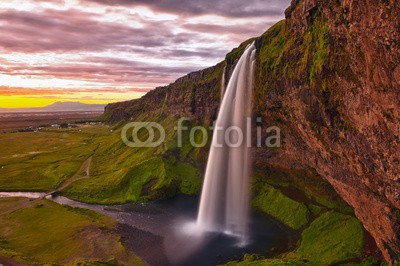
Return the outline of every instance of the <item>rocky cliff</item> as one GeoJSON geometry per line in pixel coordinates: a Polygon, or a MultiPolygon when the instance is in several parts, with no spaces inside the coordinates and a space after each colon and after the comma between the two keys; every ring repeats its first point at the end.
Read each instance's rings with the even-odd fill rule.
{"type": "MultiPolygon", "coordinates": [[[[255,116],[262,116],[265,126],[273,125],[281,127],[284,142],[280,149],[253,149],[257,172],[267,172],[271,169],[293,172],[312,168],[318,177],[327,180],[342,198],[354,208],[355,214],[374,238],[387,261],[399,261],[400,247],[400,148],[400,3],[396,0],[357,1],[353,0],[294,0],[286,12],[286,20],[277,24],[255,40],[257,48],[257,68],[254,103],[255,116]]],[[[216,118],[220,101],[221,78],[225,67],[227,77],[249,41],[227,55],[225,61],[211,68],[190,74],[165,87],[158,88],[140,99],[107,106],[104,117],[113,122],[134,119],[141,115],[168,114],[188,116],[200,123],[208,124],[216,118]]]]}

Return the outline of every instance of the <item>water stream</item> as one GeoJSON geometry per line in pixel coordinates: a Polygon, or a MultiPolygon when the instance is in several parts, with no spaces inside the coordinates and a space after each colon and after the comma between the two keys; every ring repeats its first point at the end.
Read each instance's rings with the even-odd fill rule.
{"type": "Polygon", "coordinates": [[[197,229],[207,232],[223,232],[228,235],[233,235],[240,239],[240,245],[246,245],[249,240],[249,231],[248,227],[250,187],[249,181],[250,165],[249,144],[251,140],[251,134],[248,130],[247,123],[251,117],[252,103],[253,80],[255,67],[255,55],[256,49],[254,43],[248,45],[236,66],[225,90],[218,117],[216,122],[205,175],[197,221],[197,229]]]}
{"type": "MultiPolygon", "coordinates": [[[[244,253],[255,253],[269,256],[289,250],[292,246],[292,237],[297,237],[295,233],[263,213],[250,209],[249,229],[248,234],[251,241],[247,246],[238,246],[236,237],[216,232],[207,233],[198,238],[194,237],[185,230],[192,230],[187,227],[188,221],[196,221],[198,203],[200,198],[193,196],[178,196],[172,199],[154,202],[142,203],[132,203],[120,205],[98,205],[82,203],[59,196],[55,197],[47,196],[47,199],[63,205],[88,209],[95,211],[116,220],[120,224],[118,228],[125,246],[143,259],[150,265],[189,265],[198,266],[223,264],[233,259],[242,259],[244,253]]],[[[0,197],[24,197],[32,199],[41,199],[45,193],[19,192],[1,192],[0,197]]]]}

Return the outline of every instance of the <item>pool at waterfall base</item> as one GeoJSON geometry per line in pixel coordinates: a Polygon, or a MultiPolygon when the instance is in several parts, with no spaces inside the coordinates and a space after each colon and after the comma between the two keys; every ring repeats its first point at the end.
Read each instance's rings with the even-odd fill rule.
{"type": "Polygon", "coordinates": [[[151,265],[215,265],[234,260],[241,260],[245,254],[257,254],[268,256],[287,251],[294,245],[297,238],[297,233],[286,227],[267,215],[256,210],[251,211],[249,222],[249,243],[245,246],[239,245],[240,239],[222,232],[208,232],[198,233],[195,225],[199,201],[198,197],[180,195],[168,200],[144,203],[132,203],[121,205],[111,206],[91,205],[73,202],[65,198],[59,197],[53,199],[57,202],[77,207],[89,208],[115,219],[123,225],[122,235],[126,245],[151,265]],[[137,232],[132,234],[128,231],[137,232]]]}
{"type": "MultiPolygon", "coordinates": [[[[292,249],[299,237],[298,233],[290,229],[262,212],[252,209],[250,213],[248,242],[246,246],[240,245],[240,241],[237,237],[219,232],[204,232],[200,234],[196,231],[196,222],[199,200],[198,196],[188,196],[180,195],[170,199],[161,201],[142,203],[131,203],[120,205],[96,205],[77,202],[61,196],[55,197],[47,196],[48,199],[65,205],[93,210],[118,221],[118,232],[122,237],[122,243],[150,265],[216,265],[226,263],[232,260],[241,260],[245,254],[258,254],[263,256],[270,257],[292,249]]],[[[0,193],[0,197],[24,197],[24,192],[0,193]]],[[[43,197],[41,193],[35,194],[29,193],[25,195],[33,200],[34,196],[43,197]]]]}

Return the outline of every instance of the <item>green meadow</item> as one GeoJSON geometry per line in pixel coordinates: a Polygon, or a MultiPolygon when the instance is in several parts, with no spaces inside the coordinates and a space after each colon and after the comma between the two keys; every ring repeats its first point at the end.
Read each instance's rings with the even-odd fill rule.
{"type": "Polygon", "coordinates": [[[93,134],[88,132],[70,131],[48,131],[44,132],[6,133],[0,135],[0,189],[3,191],[49,191],[56,188],[61,183],[75,174],[86,159],[94,152],[95,146],[92,141],[93,134]]]}
{"type": "Polygon", "coordinates": [[[177,192],[188,194],[197,194],[200,189],[200,173],[198,169],[192,166],[194,149],[185,146],[182,153],[177,147],[173,128],[176,120],[168,117],[163,123],[169,133],[166,144],[158,148],[130,148],[121,141],[121,127],[113,128],[104,125],[92,126],[86,126],[70,129],[48,130],[43,132],[9,133],[0,135],[0,191],[41,191],[48,192],[52,191],[75,174],[89,157],[93,156],[90,166],[90,176],[77,181],[65,189],[62,193],[67,196],[85,202],[110,204],[164,198],[169,194],[173,196],[177,192]]]}
{"type": "Polygon", "coordinates": [[[47,200],[32,200],[17,198],[0,199],[1,214],[0,219],[0,253],[9,257],[20,263],[32,265],[118,265],[144,265],[140,258],[125,249],[121,243],[120,236],[114,233],[116,222],[92,211],[63,206],[47,200]]]}
{"type": "MultiPolygon", "coordinates": [[[[155,120],[163,125],[166,131],[166,140],[162,145],[156,148],[134,148],[126,146],[121,139],[122,126],[116,126],[111,134],[96,136],[92,142],[99,146],[93,156],[90,172],[90,177],[75,182],[61,192],[65,197],[89,203],[114,204],[136,201],[144,201],[169,198],[179,193],[193,195],[199,193],[201,185],[201,174],[199,169],[196,165],[196,158],[202,155],[200,150],[191,147],[187,142],[183,148],[177,147],[177,136],[174,128],[178,122],[173,116],[155,120]]],[[[139,138],[147,140],[147,132],[139,131],[139,138]]]]}
{"type": "MultiPolygon", "coordinates": [[[[130,148],[121,141],[122,124],[112,126],[104,125],[84,125],[68,129],[47,129],[42,132],[0,134],[0,191],[54,191],[62,185],[61,195],[83,202],[102,204],[117,204],[131,202],[142,202],[169,198],[179,194],[196,195],[200,193],[203,172],[208,150],[190,146],[188,130],[183,135],[183,147],[177,146],[176,119],[172,116],[153,118],[166,128],[166,142],[156,148],[130,148]],[[89,176],[84,175],[82,167],[89,157],[93,158],[89,167],[89,176]],[[73,177],[75,181],[64,187],[66,181],[73,177]]],[[[266,213],[300,234],[301,238],[293,250],[272,259],[266,259],[256,255],[246,255],[241,261],[231,262],[230,265],[334,265],[350,261],[370,261],[364,255],[364,230],[361,224],[354,216],[351,208],[338,197],[334,190],[311,171],[297,171],[271,168],[268,172],[254,174],[252,206],[266,213]]],[[[117,234],[113,233],[116,222],[90,211],[65,207],[46,200],[0,199],[0,253],[22,263],[66,265],[129,265],[142,263],[139,258],[125,250],[117,234]],[[102,241],[94,241],[100,237],[102,241]]],[[[146,131],[139,131],[139,138],[144,140],[148,137],[146,131]]],[[[196,135],[195,139],[201,143],[202,135],[196,135]]],[[[194,126],[187,122],[186,127],[194,126]]]]}

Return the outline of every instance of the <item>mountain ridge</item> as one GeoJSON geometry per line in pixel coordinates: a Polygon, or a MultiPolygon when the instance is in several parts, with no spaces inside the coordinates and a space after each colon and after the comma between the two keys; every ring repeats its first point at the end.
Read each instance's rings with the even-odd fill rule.
{"type": "MultiPolygon", "coordinates": [[[[400,14],[398,1],[387,0],[358,2],[354,0],[333,1],[323,0],[294,0],[285,13],[286,19],[273,26],[263,35],[255,39],[257,50],[257,68],[254,98],[254,115],[263,118],[263,125],[279,126],[283,134],[283,144],[281,149],[253,149],[254,169],[265,178],[271,178],[270,173],[278,169],[289,175],[305,170],[310,170],[319,178],[328,181],[342,198],[354,208],[355,215],[372,235],[386,260],[391,263],[400,260],[400,178],[399,151],[400,133],[398,129],[400,122],[400,40],[399,36],[400,14]]],[[[201,124],[210,125],[218,113],[222,73],[226,67],[226,83],[236,62],[250,39],[229,53],[223,62],[205,70],[192,73],[167,86],[151,91],[141,99],[108,105],[103,117],[108,121],[134,120],[144,115],[167,115],[186,116],[201,124]]],[[[308,179],[304,174],[297,178],[308,179]]]]}

